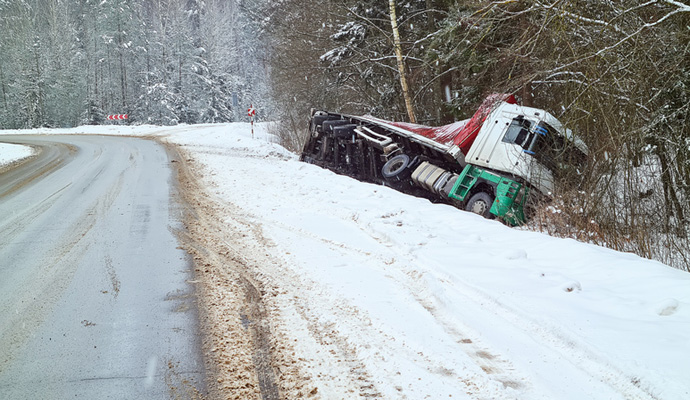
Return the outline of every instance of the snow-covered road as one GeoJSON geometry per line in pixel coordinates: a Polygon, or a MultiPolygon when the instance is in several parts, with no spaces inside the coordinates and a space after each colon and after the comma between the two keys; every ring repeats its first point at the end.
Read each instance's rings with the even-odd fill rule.
{"type": "MultiPolygon", "coordinates": [[[[97,128],[102,133],[158,136],[162,140],[180,147],[195,190],[194,204],[204,208],[191,231],[207,238],[198,244],[197,269],[217,307],[225,307],[217,329],[234,334],[220,334],[213,341],[213,352],[252,359],[247,347],[231,338],[257,323],[269,334],[276,381],[284,398],[491,399],[681,399],[690,397],[690,275],[649,260],[577,242],[509,228],[454,208],[407,196],[387,188],[358,182],[305,163],[273,142],[261,125],[254,140],[246,123],[190,127],[97,128]],[[244,301],[234,294],[240,280],[249,281],[260,295],[262,321],[253,321],[244,301]]],[[[233,392],[231,381],[248,375],[226,359],[231,367],[219,369],[219,386],[239,398],[253,398],[250,392],[233,392]]]]}

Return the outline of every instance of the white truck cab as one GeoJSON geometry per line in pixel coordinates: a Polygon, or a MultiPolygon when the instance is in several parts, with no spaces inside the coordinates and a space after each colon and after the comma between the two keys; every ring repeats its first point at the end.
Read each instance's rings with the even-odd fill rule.
{"type": "Polygon", "coordinates": [[[571,151],[573,145],[580,152],[586,155],[587,149],[583,142],[576,138],[551,114],[543,110],[504,102],[489,113],[474,142],[464,158],[466,163],[510,174],[522,178],[543,194],[551,195],[554,183],[553,171],[557,166],[553,165],[555,152],[571,151]]]}

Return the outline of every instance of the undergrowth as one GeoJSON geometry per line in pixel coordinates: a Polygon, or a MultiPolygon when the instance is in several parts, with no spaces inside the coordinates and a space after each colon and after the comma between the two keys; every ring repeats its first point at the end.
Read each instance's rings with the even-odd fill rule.
{"type": "Polygon", "coordinates": [[[690,232],[669,230],[662,226],[657,219],[651,217],[634,219],[632,224],[630,219],[619,215],[616,220],[600,210],[588,210],[583,205],[582,197],[588,197],[584,193],[578,192],[564,196],[560,196],[547,203],[543,203],[536,207],[532,217],[524,227],[524,229],[542,232],[554,237],[569,238],[619,251],[633,253],[645,258],[655,260],[690,273],[690,232]]]}

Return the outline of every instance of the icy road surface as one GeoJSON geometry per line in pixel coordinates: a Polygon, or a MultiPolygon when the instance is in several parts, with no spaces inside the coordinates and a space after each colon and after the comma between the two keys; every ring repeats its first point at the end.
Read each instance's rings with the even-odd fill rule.
{"type": "Polygon", "coordinates": [[[127,398],[166,399],[175,394],[187,399],[198,390],[203,392],[204,368],[201,360],[194,298],[186,281],[190,276],[190,263],[184,251],[180,250],[174,232],[180,225],[177,207],[171,197],[175,192],[168,154],[162,146],[143,139],[88,136],[1,136],[0,140],[40,146],[40,155],[0,176],[0,399],[55,398],[127,398]]]}

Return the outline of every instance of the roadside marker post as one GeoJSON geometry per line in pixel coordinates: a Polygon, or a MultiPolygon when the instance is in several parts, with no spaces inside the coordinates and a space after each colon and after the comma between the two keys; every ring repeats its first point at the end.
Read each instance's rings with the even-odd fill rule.
{"type": "Polygon", "coordinates": [[[256,113],[256,111],[252,104],[250,104],[250,107],[247,112],[248,112],[248,116],[250,117],[251,127],[251,132],[252,138],[254,138],[254,134],[253,123],[254,117],[256,113]]]}

